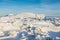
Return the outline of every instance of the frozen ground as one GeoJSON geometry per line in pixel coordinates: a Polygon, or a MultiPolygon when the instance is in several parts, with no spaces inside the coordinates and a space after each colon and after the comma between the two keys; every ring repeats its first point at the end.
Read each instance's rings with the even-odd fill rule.
{"type": "Polygon", "coordinates": [[[16,15],[11,14],[1,17],[0,18],[0,40],[60,40],[60,17],[53,17],[55,16],[49,17],[47,15],[47,17],[43,14],[39,14],[27,13],[23,13],[21,14],[14,14],[16,15]]]}

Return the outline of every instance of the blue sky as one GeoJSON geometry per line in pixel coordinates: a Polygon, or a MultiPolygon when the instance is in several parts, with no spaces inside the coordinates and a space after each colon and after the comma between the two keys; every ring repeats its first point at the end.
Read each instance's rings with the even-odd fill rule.
{"type": "Polygon", "coordinates": [[[37,14],[41,13],[42,15],[42,13],[49,16],[60,16],[60,0],[0,0],[0,16],[6,15],[12,13],[14,14],[19,13],[26,12],[39,13],[37,14]]]}

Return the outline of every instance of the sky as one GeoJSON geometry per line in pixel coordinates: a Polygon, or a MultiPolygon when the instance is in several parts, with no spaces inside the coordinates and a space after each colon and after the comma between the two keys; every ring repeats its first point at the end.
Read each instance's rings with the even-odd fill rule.
{"type": "Polygon", "coordinates": [[[12,13],[10,14],[14,13],[12,14],[18,14],[24,12],[28,12],[38,14],[44,14],[48,16],[60,16],[60,0],[0,0],[0,16],[2,16],[12,13]]]}

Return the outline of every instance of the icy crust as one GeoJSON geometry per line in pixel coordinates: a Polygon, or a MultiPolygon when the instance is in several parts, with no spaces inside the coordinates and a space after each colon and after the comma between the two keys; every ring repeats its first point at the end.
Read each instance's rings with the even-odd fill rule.
{"type": "MultiPolygon", "coordinates": [[[[44,18],[47,17],[43,14],[39,14],[27,13],[23,13],[21,14],[15,14],[17,15],[9,14],[8,16],[0,17],[0,39],[13,38],[17,37],[17,35],[21,32],[25,32],[29,35],[35,35],[36,33],[36,39],[45,38],[43,37],[48,37],[48,32],[52,31],[53,32],[60,32],[60,18],[56,19],[55,17],[55,20],[52,20],[53,16],[50,21],[50,19],[48,20],[44,18]],[[59,26],[56,26],[56,24],[59,24],[59,26]],[[40,34],[42,34],[42,36],[41,38],[40,34]],[[57,20],[58,20],[58,21],[57,22],[57,20]],[[40,35],[38,35],[38,34],[39,34],[40,35]]],[[[23,39],[22,40],[24,39],[22,36],[23,39]]],[[[24,34],[23,35],[24,37],[24,34]]],[[[58,37],[57,36],[57,38],[58,38],[58,37]]],[[[26,39],[27,38],[25,38],[25,39],[26,39]]]]}

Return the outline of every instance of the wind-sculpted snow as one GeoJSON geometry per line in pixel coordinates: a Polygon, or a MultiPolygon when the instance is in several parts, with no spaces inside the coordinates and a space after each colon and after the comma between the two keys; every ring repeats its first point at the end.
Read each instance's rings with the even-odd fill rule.
{"type": "Polygon", "coordinates": [[[60,18],[56,17],[47,17],[43,14],[39,14],[27,13],[24,13],[20,14],[14,14],[16,15],[11,14],[6,16],[0,17],[0,40],[58,40],[59,39],[60,40],[60,18]]]}

